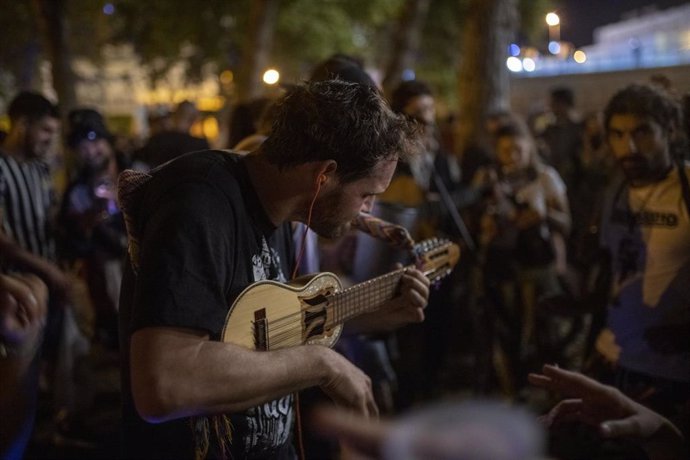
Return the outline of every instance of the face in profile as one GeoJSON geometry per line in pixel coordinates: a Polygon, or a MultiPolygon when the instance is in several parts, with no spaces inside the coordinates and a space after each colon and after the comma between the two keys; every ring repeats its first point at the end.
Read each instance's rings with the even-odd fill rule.
{"type": "Polygon", "coordinates": [[[30,158],[35,158],[44,159],[50,154],[56,142],[60,127],[60,121],[56,118],[46,116],[33,122],[27,124],[25,139],[26,153],[30,158]]]}
{"type": "Polygon", "coordinates": [[[310,226],[318,235],[328,238],[336,238],[342,236],[348,231],[351,221],[361,212],[367,212],[371,210],[373,203],[373,198],[377,195],[384,192],[389,185],[397,164],[396,160],[381,160],[373,169],[369,176],[331,188],[318,199],[315,205],[310,226]]]}

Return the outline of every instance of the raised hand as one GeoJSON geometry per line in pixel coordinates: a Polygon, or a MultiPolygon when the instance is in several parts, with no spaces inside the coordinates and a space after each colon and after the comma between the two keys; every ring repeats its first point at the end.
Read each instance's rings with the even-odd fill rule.
{"type": "Polygon", "coordinates": [[[542,374],[529,374],[528,379],[533,385],[563,394],[572,399],[565,399],[555,406],[542,420],[549,427],[562,422],[577,421],[596,427],[602,436],[611,438],[626,437],[638,438],[647,442],[647,448],[655,441],[660,441],[655,448],[658,453],[660,444],[665,452],[659,458],[663,458],[669,449],[682,449],[683,438],[679,430],[664,417],[627,397],[616,388],[602,384],[581,374],[561,369],[554,366],[544,365],[542,374]],[[660,438],[664,438],[662,443],[660,438]]]}
{"type": "Polygon", "coordinates": [[[37,334],[44,326],[47,307],[47,299],[48,293],[46,285],[35,275],[0,275],[0,340],[11,347],[20,347],[37,334]]]}

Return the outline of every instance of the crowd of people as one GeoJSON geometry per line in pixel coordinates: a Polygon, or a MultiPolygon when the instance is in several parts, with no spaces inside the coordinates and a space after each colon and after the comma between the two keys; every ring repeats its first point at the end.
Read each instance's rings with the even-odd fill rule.
{"type": "MultiPolygon", "coordinates": [[[[454,151],[452,118],[439,123],[433,89],[421,80],[404,81],[386,98],[359,60],[336,54],[315,68],[308,82],[286,88],[283,97],[242,103],[233,111],[227,150],[211,150],[209,141],[189,134],[199,112],[187,100],[137,148],[122,152],[101,111],[82,107],[61,115],[56,104],[36,92],[20,92],[7,107],[10,126],[0,145],[0,459],[24,458],[42,394],[48,394],[57,430],[80,417],[92,398],[73,383],[77,356],[99,347],[120,364],[122,408],[120,458],[336,458],[351,449],[373,457],[381,456],[397,422],[377,422],[445,398],[506,398],[542,413],[550,454],[563,458],[681,458],[686,454],[690,420],[690,209],[687,125],[681,98],[652,82],[624,86],[599,111],[580,118],[572,90],[554,88],[549,111],[528,119],[506,111],[487,115],[484,141],[463,152],[454,151]],[[314,336],[338,335],[340,320],[330,310],[338,301],[328,285],[310,284],[298,298],[297,333],[285,325],[291,315],[266,304],[244,316],[241,303],[274,283],[306,283],[300,276],[324,271],[338,273],[344,288],[388,273],[399,273],[390,295],[358,298],[360,304],[378,302],[375,311],[348,320],[335,348],[312,343],[314,336]],[[461,246],[462,259],[449,276],[432,286],[410,251],[394,249],[349,227],[361,212],[404,226],[416,241],[442,237],[461,246]],[[247,322],[247,345],[228,331],[228,314],[247,322]]],[[[434,458],[434,435],[420,443],[419,458],[434,458]]],[[[279,304],[287,299],[272,293],[266,302],[279,304]]]]}

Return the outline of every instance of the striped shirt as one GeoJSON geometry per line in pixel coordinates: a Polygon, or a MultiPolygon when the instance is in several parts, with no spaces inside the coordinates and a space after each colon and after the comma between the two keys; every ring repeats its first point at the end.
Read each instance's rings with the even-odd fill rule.
{"type": "MultiPolygon", "coordinates": [[[[53,200],[53,195],[49,170],[46,164],[40,160],[19,161],[4,152],[0,151],[0,216],[3,233],[11,238],[22,248],[35,255],[51,261],[55,261],[55,243],[53,237],[51,225],[51,215],[53,200]]],[[[4,269],[12,269],[5,261],[1,261],[4,269]]]]}

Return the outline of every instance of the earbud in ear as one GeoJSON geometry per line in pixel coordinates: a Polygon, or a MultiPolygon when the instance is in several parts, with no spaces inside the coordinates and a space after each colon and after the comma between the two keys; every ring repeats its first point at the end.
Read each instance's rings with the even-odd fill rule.
{"type": "Polygon", "coordinates": [[[320,174],[318,178],[318,181],[320,185],[326,182],[327,178],[324,174],[320,174]]]}

